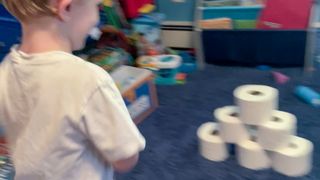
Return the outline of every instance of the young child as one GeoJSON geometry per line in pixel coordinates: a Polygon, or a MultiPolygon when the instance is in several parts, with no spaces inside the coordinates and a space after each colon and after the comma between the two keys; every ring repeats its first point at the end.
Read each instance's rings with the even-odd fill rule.
{"type": "Polygon", "coordinates": [[[77,50],[83,47],[87,35],[92,27],[96,26],[98,19],[98,8],[99,0],[4,0],[5,6],[21,22],[23,31],[22,43],[13,47],[11,51],[0,65],[0,120],[6,131],[7,138],[16,172],[15,180],[108,180],[113,179],[113,170],[121,172],[127,171],[134,167],[138,159],[138,153],[145,148],[145,140],[139,132],[131,119],[120,94],[111,78],[104,70],[71,54],[72,50],[77,50]]]}

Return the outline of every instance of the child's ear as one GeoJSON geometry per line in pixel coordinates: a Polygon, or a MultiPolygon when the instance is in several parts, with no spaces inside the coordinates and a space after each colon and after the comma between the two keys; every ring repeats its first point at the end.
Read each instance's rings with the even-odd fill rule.
{"type": "Polygon", "coordinates": [[[56,5],[57,11],[57,15],[60,20],[64,21],[68,21],[70,18],[70,14],[72,3],[73,0],[57,0],[57,7],[56,5]]]}

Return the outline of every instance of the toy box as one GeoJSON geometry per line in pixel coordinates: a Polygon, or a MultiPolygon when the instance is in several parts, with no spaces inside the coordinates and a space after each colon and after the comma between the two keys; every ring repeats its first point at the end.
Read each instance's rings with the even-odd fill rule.
{"type": "Polygon", "coordinates": [[[153,73],[149,70],[137,68],[129,66],[122,66],[117,69],[111,73],[111,76],[117,85],[123,97],[129,112],[134,122],[137,124],[141,122],[156,109],[158,105],[158,101],[156,89],[155,85],[153,82],[153,73]]]}

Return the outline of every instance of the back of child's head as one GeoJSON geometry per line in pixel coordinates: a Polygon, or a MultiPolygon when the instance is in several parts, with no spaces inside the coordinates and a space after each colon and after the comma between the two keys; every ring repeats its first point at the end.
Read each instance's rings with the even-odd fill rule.
{"type": "Polygon", "coordinates": [[[52,4],[51,0],[3,0],[4,4],[11,14],[21,21],[27,21],[33,18],[35,18],[43,16],[55,16],[55,11],[52,7],[51,4],[52,4]]]}
{"type": "Polygon", "coordinates": [[[51,32],[50,37],[59,37],[59,40],[68,41],[73,51],[83,47],[86,38],[91,29],[99,22],[99,14],[98,7],[101,1],[102,0],[3,0],[4,4],[9,11],[13,15],[22,23],[23,37],[27,37],[31,35],[29,33],[42,32],[36,36],[43,35],[45,31],[47,34],[51,32]]]}

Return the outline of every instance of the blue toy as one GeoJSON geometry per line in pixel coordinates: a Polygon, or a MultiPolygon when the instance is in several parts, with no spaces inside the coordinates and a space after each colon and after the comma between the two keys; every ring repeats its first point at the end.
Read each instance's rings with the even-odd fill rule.
{"type": "Polygon", "coordinates": [[[196,63],[195,62],[195,58],[188,53],[183,51],[182,51],[178,54],[182,59],[183,61],[179,69],[180,72],[183,73],[191,73],[195,71],[196,71],[197,67],[196,63]]]}
{"type": "Polygon", "coordinates": [[[256,67],[258,70],[265,71],[270,71],[272,68],[270,66],[266,65],[260,65],[256,67]]]}
{"type": "Polygon", "coordinates": [[[312,89],[308,87],[304,86],[297,86],[294,93],[295,93],[295,95],[305,102],[315,107],[320,107],[320,94],[315,91],[312,89]]]}

